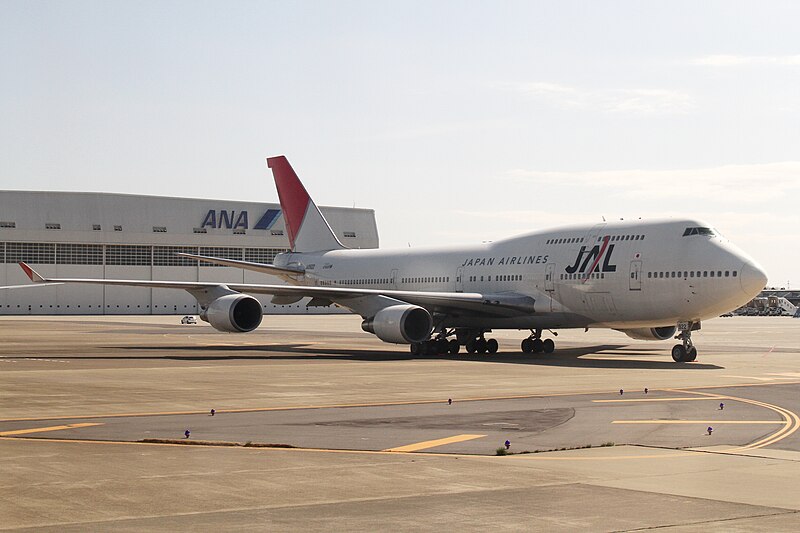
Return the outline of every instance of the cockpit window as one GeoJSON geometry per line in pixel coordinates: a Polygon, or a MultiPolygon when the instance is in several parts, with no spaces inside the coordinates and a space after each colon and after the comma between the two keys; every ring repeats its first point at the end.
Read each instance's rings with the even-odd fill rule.
{"type": "Polygon", "coordinates": [[[706,227],[688,227],[684,232],[683,236],[699,235],[712,236],[712,237],[718,235],[714,229],[706,227]]]}

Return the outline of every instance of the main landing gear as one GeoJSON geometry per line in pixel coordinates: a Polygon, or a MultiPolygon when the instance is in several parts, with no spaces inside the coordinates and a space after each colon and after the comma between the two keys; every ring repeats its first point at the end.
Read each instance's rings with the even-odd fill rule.
{"type": "Polygon", "coordinates": [[[441,337],[436,339],[431,339],[418,343],[414,343],[410,345],[410,350],[413,355],[434,355],[457,354],[460,347],[457,341],[454,339],[448,341],[445,337],[441,337]]]}
{"type": "Polygon", "coordinates": [[[500,346],[496,339],[486,339],[484,335],[492,330],[464,329],[451,330],[439,332],[434,338],[418,343],[411,344],[410,349],[413,355],[440,355],[449,354],[454,355],[458,354],[462,345],[466,348],[468,354],[496,354],[500,346]],[[454,335],[455,338],[449,339],[447,338],[454,335]]]}
{"type": "Polygon", "coordinates": [[[496,354],[499,348],[499,345],[496,339],[485,339],[482,334],[481,336],[475,339],[471,339],[466,342],[465,346],[467,353],[474,354],[472,353],[481,354],[487,353],[490,354],[496,354]]]}
{"type": "Polygon", "coordinates": [[[699,329],[699,323],[687,322],[689,323],[679,323],[678,327],[681,332],[674,338],[682,341],[682,344],[676,344],[672,349],[672,357],[675,362],[691,362],[696,360],[697,355],[697,351],[692,342],[691,337],[691,332],[696,329],[699,329]]]}
{"type": "Polygon", "coordinates": [[[530,336],[522,341],[521,345],[521,349],[525,354],[553,353],[555,346],[553,339],[541,339],[542,329],[538,329],[536,330],[532,330],[530,336]]]}

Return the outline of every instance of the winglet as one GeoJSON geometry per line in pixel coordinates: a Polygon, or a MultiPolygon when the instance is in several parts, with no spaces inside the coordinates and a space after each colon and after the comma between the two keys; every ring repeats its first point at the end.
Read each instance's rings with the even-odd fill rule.
{"type": "Polygon", "coordinates": [[[291,249],[296,252],[311,252],[331,250],[344,248],[337,238],[284,155],[267,158],[267,165],[272,170],[283,214],[291,249]]]}
{"type": "Polygon", "coordinates": [[[31,280],[36,283],[42,283],[46,281],[45,279],[28,265],[24,262],[19,262],[19,265],[31,280]]]}

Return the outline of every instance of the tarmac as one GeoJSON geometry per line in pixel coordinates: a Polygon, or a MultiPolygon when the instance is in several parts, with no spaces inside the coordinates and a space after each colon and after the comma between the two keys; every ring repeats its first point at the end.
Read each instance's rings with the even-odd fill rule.
{"type": "Polygon", "coordinates": [[[250,334],[221,334],[205,324],[179,325],[180,317],[0,317],[0,530],[69,531],[211,529],[349,530],[448,530],[627,531],[650,528],[672,531],[800,531],[800,320],[776,317],[732,317],[708,321],[693,337],[700,353],[696,363],[673,363],[669,354],[673,342],[641,342],[611,330],[559,331],[553,355],[523,355],[518,347],[526,332],[496,332],[501,352],[495,355],[413,356],[406,346],[388,345],[361,331],[358,316],[266,316],[260,329],[250,334]]]}

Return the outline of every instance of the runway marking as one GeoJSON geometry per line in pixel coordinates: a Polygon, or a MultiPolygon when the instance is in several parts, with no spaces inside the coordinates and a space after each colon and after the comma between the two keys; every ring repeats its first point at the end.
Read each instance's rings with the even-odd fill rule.
{"type": "MultiPolygon", "coordinates": [[[[770,435],[750,444],[729,450],[732,452],[753,450],[774,444],[788,437],[800,429],[800,417],[795,413],[785,408],[764,402],[750,399],[731,396],[727,396],[729,400],[744,402],[771,410],[781,415],[785,422],[779,430],[770,435]]],[[[674,392],[684,392],[697,395],[706,396],[712,396],[711,394],[702,392],[676,389],[670,389],[674,392]]]]}
{"type": "Polygon", "coordinates": [[[485,435],[462,434],[451,437],[433,440],[425,441],[387,449],[382,451],[393,452],[412,452],[431,448],[453,443],[462,442],[487,436],[485,435]]]}
{"type": "MultiPolygon", "coordinates": [[[[766,382],[774,381],[781,378],[777,378],[764,377],[748,376],[730,375],[726,375],[722,377],[726,377],[742,379],[749,379],[761,381],[766,382]]],[[[784,378],[787,379],[789,378],[784,378]]]]}
{"type": "Polygon", "coordinates": [[[9,436],[29,434],[34,433],[54,431],[94,426],[103,425],[102,423],[78,423],[72,424],[39,428],[35,428],[16,430],[0,432],[0,436],[9,436]]]}
{"type": "MultiPolygon", "coordinates": [[[[607,461],[641,459],[658,459],[663,458],[692,457],[699,453],[723,453],[695,450],[668,451],[655,454],[604,456],[585,456],[561,455],[562,452],[552,452],[554,456],[548,453],[517,455],[505,457],[498,457],[490,455],[468,454],[447,454],[431,452],[417,452],[414,456],[443,458],[473,458],[493,460],[523,460],[546,461],[607,461]]],[[[244,451],[244,453],[256,453],[260,452],[315,453],[350,454],[361,455],[399,455],[395,452],[386,450],[366,450],[311,448],[277,448],[232,446],[230,447],[204,447],[213,450],[230,449],[244,451]]],[[[133,441],[123,441],[76,439],[40,439],[28,437],[4,437],[0,436],[0,440],[30,440],[39,443],[51,443],[88,444],[134,446],[156,446],[169,447],[188,446],[184,444],[160,443],[149,443],[133,441]]]]}
{"type": "Polygon", "coordinates": [[[594,403],[610,403],[633,402],[654,402],[691,401],[706,401],[714,399],[726,398],[723,396],[712,396],[710,397],[697,398],[695,397],[677,397],[655,398],[624,399],[593,400],[591,401],[594,403]]]}
{"type": "Polygon", "coordinates": [[[662,420],[655,419],[651,420],[616,420],[611,422],[614,424],[787,424],[787,420],[752,420],[748,421],[744,420],[662,420]]]}

